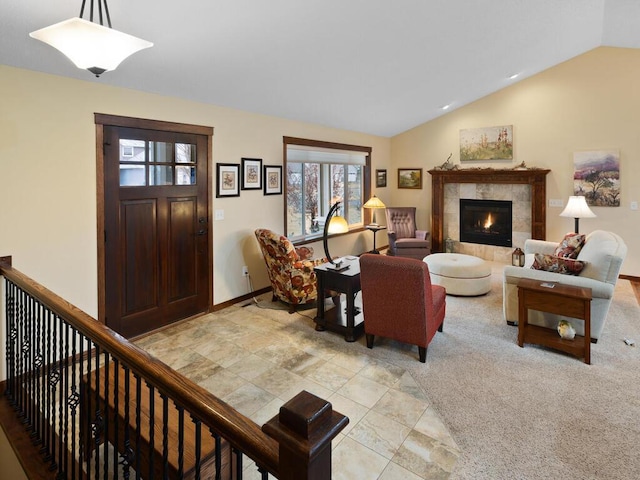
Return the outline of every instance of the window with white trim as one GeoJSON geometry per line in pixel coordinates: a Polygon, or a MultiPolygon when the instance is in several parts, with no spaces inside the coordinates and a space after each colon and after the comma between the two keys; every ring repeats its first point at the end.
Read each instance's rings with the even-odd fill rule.
{"type": "Polygon", "coordinates": [[[370,194],[370,166],[371,148],[287,137],[284,137],[284,153],[285,219],[285,235],[293,241],[297,241],[321,236],[328,211],[335,202],[341,201],[339,214],[346,219],[351,229],[362,227],[369,218],[370,213],[361,207],[370,194]]]}

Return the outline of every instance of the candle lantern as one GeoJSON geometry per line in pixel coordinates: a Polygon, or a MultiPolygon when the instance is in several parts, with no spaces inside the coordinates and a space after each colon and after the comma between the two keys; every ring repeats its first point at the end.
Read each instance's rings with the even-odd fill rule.
{"type": "Polygon", "coordinates": [[[525,255],[523,251],[518,247],[513,251],[512,256],[512,265],[515,266],[520,266],[520,267],[524,266],[525,260],[525,255]]]}
{"type": "Polygon", "coordinates": [[[453,239],[449,238],[448,237],[445,241],[445,249],[446,253],[453,253],[454,249],[454,243],[453,239]]]}

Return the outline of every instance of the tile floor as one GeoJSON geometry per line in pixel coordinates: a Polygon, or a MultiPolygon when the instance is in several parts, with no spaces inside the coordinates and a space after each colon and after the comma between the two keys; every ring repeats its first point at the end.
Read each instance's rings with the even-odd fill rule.
{"type": "MultiPolygon", "coordinates": [[[[313,327],[314,308],[290,315],[278,305],[270,303],[270,295],[263,295],[258,302],[246,307],[233,306],[212,314],[190,320],[152,334],[137,341],[138,345],[225,401],[260,425],[274,416],[282,404],[304,389],[331,402],[335,410],[349,417],[350,422],[332,443],[333,480],[373,479],[390,480],[447,479],[460,453],[458,447],[430,405],[424,393],[404,369],[349,349],[347,343],[338,348],[326,340],[326,335],[338,335],[330,332],[316,332],[313,327]]],[[[254,465],[247,465],[244,474],[245,479],[260,478],[254,465]]]]}

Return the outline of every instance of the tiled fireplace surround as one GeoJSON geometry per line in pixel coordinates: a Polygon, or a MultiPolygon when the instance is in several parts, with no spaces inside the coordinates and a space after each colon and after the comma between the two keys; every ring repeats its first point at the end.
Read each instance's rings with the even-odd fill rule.
{"type": "Polygon", "coordinates": [[[549,170],[534,169],[521,171],[512,169],[466,169],[446,172],[435,170],[430,171],[433,180],[432,217],[432,242],[434,251],[445,251],[445,242],[448,237],[453,241],[453,252],[467,254],[502,263],[510,263],[513,250],[517,247],[523,248],[524,241],[529,238],[545,239],[546,204],[546,176],[549,170]],[[460,213],[459,202],[460,198],[467,199],[505,200],[512,202],[512,247],[506,247],[459,242],[459,223],[460,213]]]}
{"type": "Polygon", "coordinates": [[[525,239],[531,238],[531,187],[527,185],[501,185],[480,183],[456,184],[445,185],[443,228],[443,237],[454,240],[454,252],[467,254],[502,263],[507,263],[511,261],[511,254],[516,247],[523,247],[525,239]],[[460,216],[459,202],[460,198],[466,199],[503,200],[512,201],[512,247],[507,247],[460,242],[459,220],[460,216]]]}

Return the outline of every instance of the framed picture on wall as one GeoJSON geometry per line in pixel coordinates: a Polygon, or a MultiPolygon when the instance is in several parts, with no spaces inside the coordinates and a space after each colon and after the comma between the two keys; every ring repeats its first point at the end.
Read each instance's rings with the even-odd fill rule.
{"type": "Polygon", "coordinates": [[[262,159],[246,158],[242,158],[242,190],[262,189],[262,159]]]}
{"type": "Polygon", "coordinates": [[[282,194],[282,166],[274,165],[264,165],[264,195],[277,195],[282,194]]]}
{"type": "Polygon", "coordinates": [[[217,163],[216,166],[216,197],[231,197],[240,195],[240,166],[236,164],[217,163]]]}
{"type": "Polygon", "coordinates": [[[486,127],[460,130],[460,162],[475,161],[513,160],[513,125],[504,125],[502,126],[486,127]]]}
{"type": "Polygon", "coordinates": [[[398,168],[398,189],[422,189],[422,168],[398,168]]]}
{"type": "Polygon", "coordinates": [[[620,207],[620,150],[600,150],[598,151],[586,151],[574,152],[574,166],[573,187],[574,195],[585,196],[588,205],[595,206],[620,207]]]}
{"type": "Polygon", "coordinates": [[[377,169],[376,172],[376,187],[386,187],[387,185],[387,170],[385,169],[377,169]]]}

